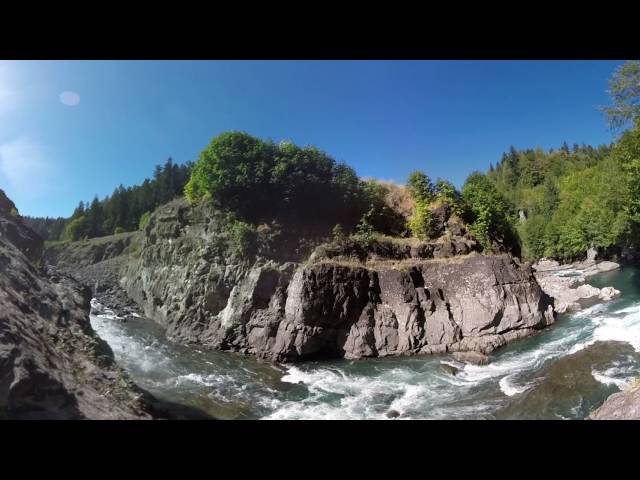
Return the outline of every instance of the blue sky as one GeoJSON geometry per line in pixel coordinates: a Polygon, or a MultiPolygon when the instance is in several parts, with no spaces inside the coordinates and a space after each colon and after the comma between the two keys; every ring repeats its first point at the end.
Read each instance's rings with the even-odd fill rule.
{"type": "Polygon", "coordinates": [[[178,163],[195,159],[212,137],[226,130],[242,130],[259,137],[292,141],[300,145],[313,144],[353,166],[359,175],[403,182],[413,169],[425,170],[432,178],[445,177],[460,187],[471,170],[484,170],[512,145],[521,148],[558,148],[563,141],[596,145],[614,140],[596,106],[608,103],[607,81],[620,61],[555,61],[107,61],[0,61],[0,185],[15,202],[22,214],[41,216],[69,216],[79,201],[109,195],[118,184],[133,185],[152,175],[153,167],[171,157],[178,163]]]}

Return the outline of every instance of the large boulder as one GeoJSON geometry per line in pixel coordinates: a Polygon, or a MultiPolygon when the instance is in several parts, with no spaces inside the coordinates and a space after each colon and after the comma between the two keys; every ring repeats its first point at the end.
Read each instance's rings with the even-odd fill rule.
{"type": "Polygon", "coordinates": [[[593,420],[640,420],[640,387],[636,386],[627,390],[613,394],[597,409],[588,417],[593,420]]]}

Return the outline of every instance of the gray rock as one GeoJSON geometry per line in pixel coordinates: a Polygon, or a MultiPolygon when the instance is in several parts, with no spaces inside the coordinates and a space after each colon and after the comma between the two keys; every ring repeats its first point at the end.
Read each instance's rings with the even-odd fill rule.
{"type": "Polygon", "coordinates": [[[441,363],[440,366],[441,369],[448,374],[455,376],[460,370],[460,369],[452,365],[445,363],[441,363]]]}
{"type": "Polygon", "coordinates": [[[628,390],[613,394],[597,409],[588,417],[593,420],[640,420],[640,387],[636,387],[628,390]]]}
{"type": "Polygon", "coordinates": [[[456,352],[452,354],[454,359],[460,362],[473,364],[476,365],[485,365],[491,362],[490,361],[489,357],[481,353],[477,352],[456,352]]]}
{"type": "Polygon", "coordinates": [[[562,313],[581,310],[583,307],[579,300],[597,299],[610,300],[621,293],[613,287],[605,287],[600,289],[584,283],[588,274],[598,273],[619,268],[619,265],[613,262],[600,262],[591,264],[586,267],[582,264],[561,265],[556,262],[550,262],[546,261],[533,265],[536,270],[535,276],[543,291],[554,299],[554,307],[557,313],[562,313]],[[589,270],[579,269],[583,267],[589,270]]]}
{"type": "Polygon", "coordinates": [[[519,213],[519,219],[520,223],[522,223],[526,222],[527,218],[525,213],[523,210],[519,210],[518,215],[519,213]]]}
{"type": "MultiPolygon", "coordinates": [[[[127,419],[150,418],[151,407],[145,393],[135,387],[124,372],[115,364],[110,347],[95,335],[89,321],[90,291],[70,277],[51,268],[41,269],[29,261],[41,247],[41,240],[16,217],[0,210],[0,320],[0,417],[15,419],[127,419]]],[[[0,204],[4,195],[0,190],[0,204]]]]}

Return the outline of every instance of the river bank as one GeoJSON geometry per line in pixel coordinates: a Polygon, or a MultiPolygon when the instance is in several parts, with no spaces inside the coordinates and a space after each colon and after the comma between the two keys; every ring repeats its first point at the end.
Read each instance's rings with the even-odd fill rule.
{"type": "Polygon", "coordinates": [[[532,266],[535,278],[544,292],[554,299],[554,309],[556,313],[576,312],[584,308],[595,300],[601,300],[608,301],[620,294],[620,291],[610,286],[598,288],[585,282],[588,278],[598,274],[620,270],[620,264],[608,261],[597,261],[592,257],[584,261],[562,264],[554,260],[541,260],[532,266]]]}
{"type": "Polygon", "coordinates": [[[143,318],[132,318],[125,322],[91,316],[94,329],[111,345],[117,360],[139,384],[159,398],[195,407],[217,418],[232,419],[385,419],[396,416],[401,419],[585,419],[611,395],[627,387],[640,372],[640,270],[624,267],[618,270],[591,276],[589,281],[596,289],[611,285],[622,293],[609,301],[599,301],[582,311],[560,315],[554,325],[531,337],[516,341],[494,352],[489,365],[474,365],[458,362],[448,355],[312,362],[290,366],[280,366],[258,361],[252,357],[231,353],[190,348],[168,342],[157,325],[143,318]]]}

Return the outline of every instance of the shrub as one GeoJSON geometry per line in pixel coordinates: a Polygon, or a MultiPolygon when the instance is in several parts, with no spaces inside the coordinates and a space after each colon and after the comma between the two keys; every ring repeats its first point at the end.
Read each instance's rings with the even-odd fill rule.
{"type": "Polygon", "coordinates": [[[509,249],[513,250],[516,255],[520,255],[518,238],[514,230],[514,216],[512,207],[498,191],[492,182],[484,175],[478,172],[474,172],[467,179],[462,190],[462,196],[469,209],[471,223],[469,230],[485,249],[494,250],[494,242],[503,245],[509,249]]]}
{"type": "Polygon", "coordinates": [[[408,178],[407,185],[415,200],[422,200],[427,203],[433,199],[434,193],[434,187],[429,177],[424,173],[420,171],[413,171],[408,178]]]}
{"type": "Polygon", "coordinates": [[[76,241],[82,238],[86,234],[87,224],[86,218],[84,216],[80,216],[73,219],[69,222],[65,228],[63,235],[63,240],[72,241],[76,241]]]}
{"type": "Polygon", "coordinates": [[[251,255],[255,253],[257,242],[257,233],[255,227],[243,221],[235,220],[231,222],[229,229],[229,234],[231,241],[232,252],[239,256],[251,255]]]}
{"type": "Polygon", "coordinates": [[[124,233],[127,231],[122,227],[119,226],[115,228],[114,233],[115,234],[119,234],[124,233]]]}
{"type": "Polygon", "coordinates": [[[345,238],[344,232],[342,227],[340,224],[336,224],[333,229],[332,232],[333,241],[337,243],[342,242],[345,238]]]}
{"type": "Polygon", "coordinates": [[[150,219],[150,211],[149,213],[148,211],[141,215],[139,222],[139,228],[140,230],[144,230],[149,223],[150,219]]]}
{"type": "Polygon", "coordinates": [[[432,214],[424,200],[416,200],[416,205],[414,213],[408,223],[409,228],[414,236],[422,240],[429,239],[432,235],[432,225],[433,219],[432,214]]]}
{"type": "Polygon", "coordinates": [[[464,208],[461,195],[460,194],[452,183],[446,180],[439,178],[436,182],[434,190],[436,196],[451,207],[451,212],[459,216],[462,216],[464,212],[464,208]]]}
{"type": "Polygon", "coordinates": [[[366,249],[370,247],[374,239],[374,229],[365,216],[361,220],[358,224],[356,228],[356,232],[355,239],[362,247],[366,249]]]}

